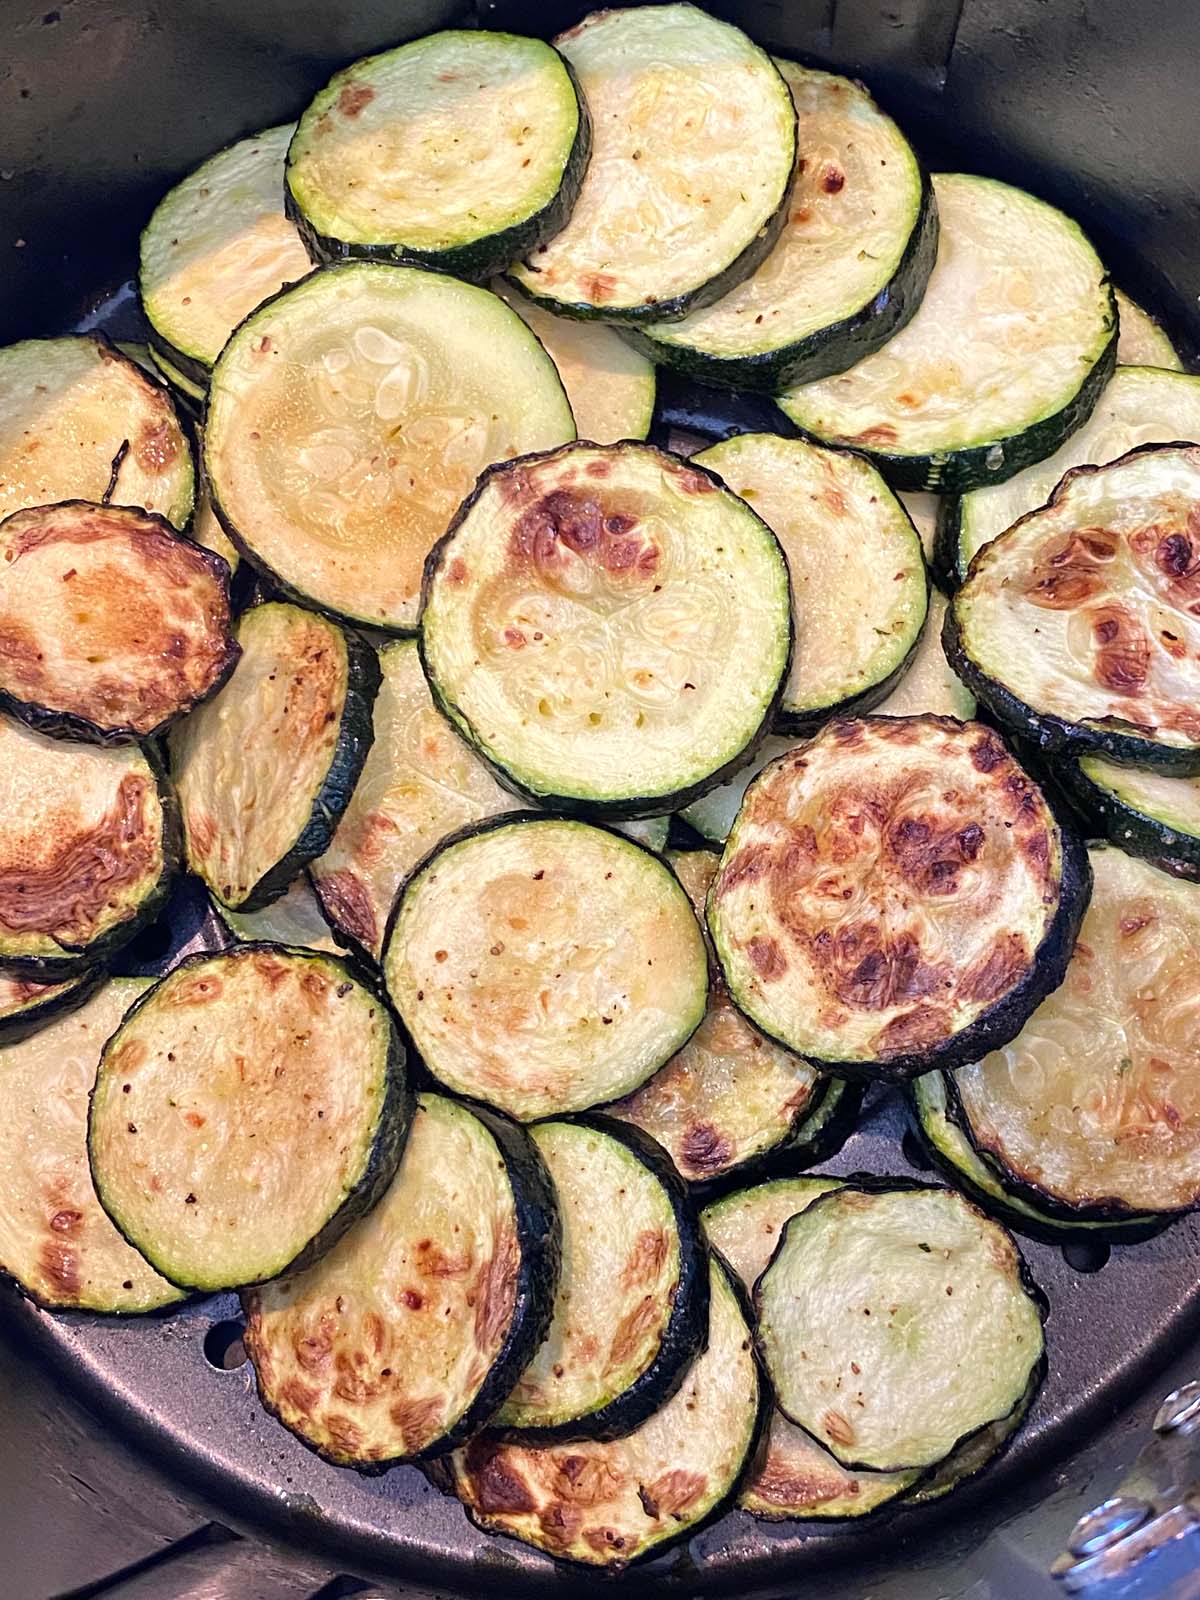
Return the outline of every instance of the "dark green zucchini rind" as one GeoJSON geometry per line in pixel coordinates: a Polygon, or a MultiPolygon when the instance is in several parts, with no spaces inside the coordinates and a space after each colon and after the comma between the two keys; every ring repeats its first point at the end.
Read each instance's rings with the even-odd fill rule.
{"type": "Polygon", "coordinates": [[[834,1155],[843,1145],[857,1126],[862,1107],[864,1085],[827,1075],[820,1081],[814,1101],[778,1155],[780,1166],[785,1162],[790,1170],[809,1167],[834,1155]]]}
{"type": "Polygon", "coordinates": [[[1047,1369],[1047,1361],[1045,1355],[1031,1378],[1025,1393],[1007,1416],[983,1429],[954,1451],[902,1498],[900,1509],[926,1504],[939,1500],[978,1476],[985,1469],[991,1466],[1005,1453],[1028,1414],[1044,1381],[1047,1369]]]}
{"type": "Polygon", "coordinates": [[[87,1139],[92,1176],[99,1201],[120,1232],[169,1282],[205,1292],[244,1287],[305,1269],[331,1249],[357,1219],[370,1211],[393,1179],[413,1112],[401,1034],[386,999],[362,971],[324,953],[259,942],[186,958],[137,1001],[104,1047],[91,1101],[87,1139]]]}
{"type": "Polygon", "coordinates": [[[0,1047],[20,1042],[83,1005],[106,979],[107,974],[101,966],[83,970],[78,976],[57,982],[45,983],[10,972],[0,971],[0,1047]]]}
{"type": "Polygon", "coordinates": [[[1056,775],[1089,818],[1099,822],[1105,836],[1122,851],[1142,858],[1171,875],[1200,883],[1200,777],[1182,778],[1115,764],[1098,756],[1083,756],[1077,761],[1057,764],[1056,775]]]}

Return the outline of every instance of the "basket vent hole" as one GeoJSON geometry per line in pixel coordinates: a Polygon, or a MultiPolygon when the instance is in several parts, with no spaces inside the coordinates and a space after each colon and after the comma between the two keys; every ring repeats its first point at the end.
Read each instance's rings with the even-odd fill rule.
{"type": "Polygon", "coordinates": [[[1065,1243],[1062,1247],[1062,1253],[1066,1264],[1079,1273],[1094,1273],[1099,1271],[1108,1263],[1111,1253],[1111,1245],[1102,1241],[1083,1240],[1065,1243]]]}
{"type": "Polygon", "coordinates": [[[932,1165],[917,1137],[910,1128],[903,1133],[901,1143],[902,1153],[910,1166],[919,1171],[926,1171],[931,1170],[932,1165]]]}
{"type": "Polygon", "coordinates": [[[248,1360],[244,1340],[245,1325],[240,1319],[228,1319],[211,1324],[205,1335],[203,1345],[205,1358],[214,1369],[222,1371],[234,1371],[248,1360]]]}

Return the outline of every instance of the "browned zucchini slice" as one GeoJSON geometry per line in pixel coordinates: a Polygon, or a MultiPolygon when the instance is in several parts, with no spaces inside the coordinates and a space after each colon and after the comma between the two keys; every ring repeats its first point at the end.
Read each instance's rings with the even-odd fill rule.
{"type": "Polygon", "coordinates": [[[12,972],[0,971],[0,1046],[18,1042],[58,1018],[81,1006],[105,979],[104,968],[96,967],[84,970],[76,976],[56,982],[44,982],[12,972]]]}

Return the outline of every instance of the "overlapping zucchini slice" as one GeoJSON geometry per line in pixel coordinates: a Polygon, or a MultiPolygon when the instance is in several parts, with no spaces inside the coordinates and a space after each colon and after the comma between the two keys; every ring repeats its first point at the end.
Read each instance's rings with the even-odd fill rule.
{"type": "Polygon", "coordinates": [[[1090,755],[1061,769],[1061,776],[1074,796],[1093,817],[1098,817],[1109,839],[1125,852],[1144,858],[1170,874],[1200,882],[1200,777],[1173,777],[1159,772],[1120,765],[1101,756],[1090,755]]]}
{"type": "Polygon", "coordinates": [[[1184,370],[1182,362],[1169,336],[1154,317],[1133,301],[1118,288],[1113,291],[1119,315],[1119,334],[1117,352],[1118,366],[1146,366],[1178,371],[1184,370]]]}
{"type": "Polygon", "coordinates": [[[261,910],[249,912],[230,910],[214,899],[215,911],[237,941],[244,942],[270,942],[342,955],[342,948],[336,941],[321,904],[306,874],[302,873],[289,886],[282,896],[261,910]]]}
{"type": "Polygon", "coordinates": [[[0,1045],[16,1043],[84,1004],[105,979],[104,969],[96,967],[82,970],[78,975],[55,982],[43,981],[0,969],[0,1045]]]}

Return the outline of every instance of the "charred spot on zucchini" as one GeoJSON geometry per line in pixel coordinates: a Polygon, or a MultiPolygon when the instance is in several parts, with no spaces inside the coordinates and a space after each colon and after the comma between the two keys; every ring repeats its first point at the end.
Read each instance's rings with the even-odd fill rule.
{"type": "Polygon", "coordinates": [[[609,448],[583,443],[488,469],[427,562],[421,617],[421,657],[437,704],[510,787],[527,798],[593,814],[626,818],[663,813],[692,798],[745,760],[769,723],[783,688],[790,656],[791,615],[785,557],[769,528],[711,472],[646,444],[627,442],[609,448]]]}
{"type": "Polygon", "coordinates": [[[1101,756],[1087,756],[1058,770],[1069,791],[1092,817],[1098,817],[1108,838],[1121,849],[1179,877],[1200,882],[1200,777],[1178,777],[1117,764],[1101,756]]]}
{"type": "Polygon", "coordinates": [[[615,1099],[640,1085],[684,1044],[704,1016],[708,985],[705,944],[685,891],[663,859],[615,832],[566,818],[498,817],[464,830],[437,849],[402,887],[389,925],[383,964],[388,990],[430,1073],[453,1091],[494,1105],[522,1121],[573,1112],[615,1099]]]}
{"type": "Polygon", "coordinates": [[[960,1064],[1012,1039],[1043,996],[1060,983],[1087,899],[1090,877],[1083,847],[1056,819],[1040,790],[990,728],[922,715],[837,722],[763,771],[746,792],[708,899],[708,924],[731,997],[759,1028],[813,1062],[853,1077],[903,1079],[936,1066],[960,1064]]]}
{"type": "Polygon", "coordinates": [[[48,982],[0,969],[0,1046],[19,1042],[84,1004],[105,980],[106,975],[102,967],[85,969],[74,977],[48,982]]]}
{"type": "Polygon", "coordinates": [[[217,914],[238,942],[271,942],[338,955],[342,955],[342,948],[335,940],[333,931],[307,875],[302,873],[289,886],[281,897],[261,910],[250,912],[230,910],[214,899],[213,904],[217,914]]]}
{"type": "Polygon", "coordinates": [[[1145,366],[1177,371],[1184,371],[1183,363],[1169,336],[1156,319],[1119,289],[1114,290],[1119,317],[1119,333],[1117,351],[1118,366],[1145,366]]]}
{"type": "Polygon", "coordinates": [[[263,1405],[314,1451],[335,1464],[373,1470],[446,1450],[485,1424],[537,1346],[549,1322],[559,1269],[560,1230],[553,1187],[532,1140],[508,1120],[435,1094],[421,1094],[399,1168],[377,1203],[314,1266],[245,1293],[246,1341],[263,1405]]]}

